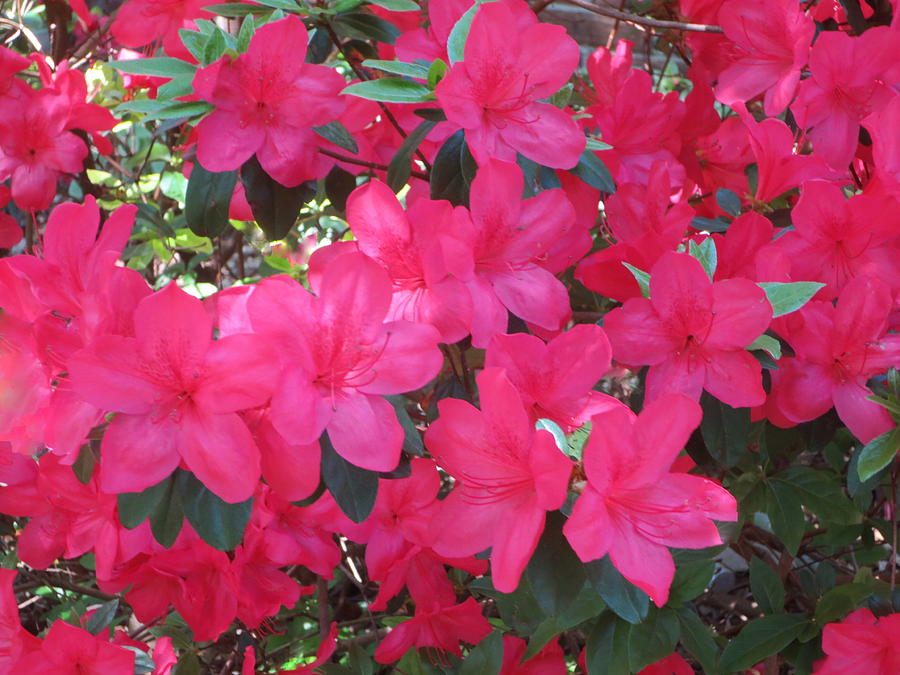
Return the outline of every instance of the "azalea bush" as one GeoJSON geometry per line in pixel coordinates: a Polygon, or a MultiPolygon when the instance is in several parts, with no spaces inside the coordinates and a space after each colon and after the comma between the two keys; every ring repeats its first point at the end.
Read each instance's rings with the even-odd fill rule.
{"type": "Polygon", "coordinates": [[[890,675],[900,672],[900,595],[896,586],[900,429],[900,8],[895,0],[664,0],[609,5],[578,0],[342,0],[172,1],[0,1],[0,543],[0,673],[475,675],[796,673],[890,675]],[[553,22],[574,6],[608,20],[608,34],[581,45],[553,22]]]}

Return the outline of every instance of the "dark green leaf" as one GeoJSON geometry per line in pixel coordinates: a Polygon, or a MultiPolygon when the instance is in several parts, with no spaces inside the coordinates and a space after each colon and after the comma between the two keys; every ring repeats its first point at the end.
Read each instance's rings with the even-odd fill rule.
{"type": "Polygon", "coordinates": [[[334,18],[333,24],[336,32],[340,35],[365,39],[370,39],[387,44],[392,44],[400,34],[399,29],[388,21],[368,12],[359,11],[340,15],[334,18]]]}
{"type": "Polygon", "coordinates": [[[774,480],[785,483],[795,490],[802,504],[815,513],[817,517],[833,523],[847,525],[860,523],[861,515],[844,493],[840,479],[830,471],[813,469],[809,467],[791,467],[774,476],[774,480]]]}
{"type": "Polygon", "coordinates": [[[212,238],[221,234],[228,225],[229,206],[238,175],[238,171],[218,172],[214,173],[205,169],[200,162],[195,162],[189,178],[186,192],[185,219],[188,226],[195,234],[212,238]]]}
{"type": "Polygon", "coordinates": [[[778,653],[798,637],[808,623],[807,617],[790,613],[789,615],[771,615],[756,619],[747,624],[738,635],[726,646],[720,661],[721,670],[728,673],[749,669],[772,654],[778,653]]]}
{"type": "Polygon", "coordinates": [[[97,608],[88,620],[84,628],[92,635],[98,635],[111,624],[118,609],[119,602],[118,597],[104,603],[97,608]]]}
{"type": "Polygon", "coordinates": [[[757,284],[764,290],[773,310],[773,318],[779,317],[797,310],[807,303],[825,284],[816,282],[794,282],[790,283],[772,282],[766,282],[757,284]]]}
{"type": "Polygon", "coordinates": [[[680,636],[680,625],[675,610],[667,607],[659,609],[654,608],[649,614],[647,619],[638,624],[632,626],[628,638],[628,648],[629,662],[632,672],[636,672],[672,653],[680,636]]]}
{"type": "Polygon", "coordinates": [[[497,675],[502,667],[503,659],[503,641],[501,632],[494,631],[481,641],[477,646],[472,649],[464,660],[459,670],[459,675],[497,675]]]}
{"type": "Polygon", "coordinates": [[[587,672],[608,675],[628,675],[631,671],[629,667],[628,640],[631,626],[618,620],[613,614],[607,613],[600,617],[589,634],[585,648],[587,672]]]}
{"type": "Polygon", "coordinates": [[[400,12],[409,11],[419,11],[420,9],[419,5],[411,0],[368,0],[369,3],[382,7],[391,11],[396,11],[400,12]]]}
{"type": "Polygon", "coordinates": [[[721,219],[711,219],[700,217],[694,217],[691,222],[691,227],[698,230],[713,233],[722,233],[726,232],[730,224],[729,222],[721,219]]]}
{"type": "Polygon", "coordinates": [[[741,460],[747,451],[748,437],[750,433],[750,408],[732,408],[704,391],[700,401],[703,412],[701,427],[701,433],[705,446],[712,457],[725,468],[732,468],[741,460]]]}
{"type": "Polygon", "coordinates": [[[360,468],[350,463],[336,452],[327,433],[323,432],[320,441],[322,452],[321,473],[326,486],[345,515],[358,524],[367,518],[374,506],[378,488],[378,477],[377,473],[360,468]]]}
{"type": "Polygon", "coordinates": [[[767,614],[781,613],[784,609],[785,595],[785,590],[782,582],[775,570],[756,556],[753,556],[750,563],[750,585],[754,598],[763,612],[767,614]]]}
{"type": "Polygon", "coordinates": [[[839,620],[858,608],[866,598],[870,596],[874,590],[872,582],[859,582],[834,587],[821,598],[816,607],[815,614],[815,620],[821,627],[827,623],[839,620]]]}
{"type": "Polygon", "coordinates": [[[719,649],[709,629],[701,620],[693,609],[685,607],[678,610],[677,614],[681,627],[681,641],[684,648],[701,664],[704,675],[714,675],[719,672],[717,666],[719,654],[719,649]]]}
{"type": "Polygon", "coordinates": [[[386,77],[374,80],[359,82],[347,86],[341,93],[352,95],[369,100],[398,103],[419,103],[431,100],[434,96],[427,86],[417,82],[397,77],[386,77]]]}
{"type": "Polygon", "coordinates": [[[403,451],[414,456],[424,456],[424,446],[420,432],[415,426],[407,410],[407,399],[401,395],[384,396],[391,404],[394,408],[397,418],[404,432],[403,451]]]}
{"type": "Polygon", "coordinates": [[[599,595],[587,582],[574,600],[559,616],[552,616],[545,618],[529,638],[526,650],[522,657],[521,661],[527,661],[541,651],[547,643],[561,633],[601,614],[607,607],[599,595]]]}
{"type": "Polygon", "coordinates": [[[109,65],[121,72],[139,75],[174,78],[180,75],[188,75],[193,76],[197,70],[197,66],[182,60],[168,57],[152,57],[132,60],[109,61],[109,65]]]}
{"type": "Polygon", "coordinates": [[[608,556],[604,558],[584,564],[584,569],[591,584],[612,611],[625,620],[634,624],[638,623],[647,615],[649,604],[649,599],[646,593],[636,587],[624,578],[621,574],[613,565],[608,556]]]}
{"type": "Polygon", "coordinates": [[[242,166],[240,175],[250,207],[257,222],[270,241],[283,239],[289,233],[296,221],[301,206],[315,195],[316,188],[308,182],[289,188],[282,185],[269,176],[261,167],[255,155],[242,166]]]}
{"type": "Polygon", "coordinates": [[[405,62],[397,60],[366,59],[362,63],[363,66],[375,69],[396,75],[425,80],[428,78],[428,68],[418,64],[405,62]]]}
{"type": "Polygon", "coordinates": [[[235,18],[244,17],[251,14],[262,15],[271,13],[272,9],[258,5],[251,5],[239,3],[221,3],[204,7],[204,9],[224,17],[235,18]]]}
{"type": "Polygon", "coordinates": [[[466,143],[463,130],[458,130],[447,139],[438,151],[433,163],[430,178],[430,197],[434,200],[444,199],[449,201],[455,206],[467,206],[469,202],[469,188],[477,167],[466,143]]]}
{"type": "Polygon", "coordinates": [[[685,602],[691,601],[706,590],[710,582],[715,569],[715,562],[710,559],[686,562],[678,562],[676,572],[670,588],[669,598],[667,605],[673,607],[678,607],[685,602]]]}
{"type": "Polygon", "coordinates": [[[778,482],[771,482],[767,487],[767,514],[769,518],[774,532],[782,541],[789,554],[796,555],[801,540],[806,528],[806,523],[799,497],[794,489],[788,485],[778,482]]]}
{"type": "Polygon", "coordinates": [[[352,135],[341,122],[336,120],[325,125],[313,127],[313,131],[322,137],[341,148],[353,154],[358,154],[359,150],[357,142],[352,135]]]}
{"type": "Polygon", "coordinates": [[[429,108],[418,108],[413,111],[414,114],[424,119],[438,122],[447,120],[445,113],[441,109],[429,108]]]}
{"type": "Polygon", "coordinates": [[[570,605],[578,594],[585,582],[584,567],[561,531],[566,518],[560,512],[552,512],[547,515],[545,527],[536,549],[526,569],[525,574],[534,595],[540,607],[546,614],[558,616],[570,605]]]}
{"type": "Polygon", "coordinates": [[[329,173],[325,180],[325,193],[332,205],[339,211],[345,212],[347,199],[352,192],[357,186],[355,176],[338,166],[334,166],[329,173]]]}
{"type": "Polygon", "coordinates": [[[430,120],[423,120],[414,130],[407,135],[390,162],[387,173],[387,184],[395,192],[399,192],[406,184],[410,178],[412,157],[421,143],[436,125],[438,123],[430,120]]]}
{"type": "Polygon", "coordinates": [[[570,172],[596,189],[611,194],[615,192],[616,188],[615,183],[611,174],[607,168],[594,151],[589,150],[585,150],[582,154],[580,161],[570,172]]]}
{"type": "Polygon", "coordinates": [[[199,659],[195,654],[189,652],[183,655],[172,671],[172,675],[201,675],[201,665],[199,659]]]}
{"type": "Polygon", "coordinates": [[[861,481],[865,482],[887,466],[900,450],[900,426],[894,428],[878,436],[865,445],[859,453],[857,468],[858,475],[861,481]]]}
{"type": "Polygon", "coordinates": [[[742,207],[740,197],[732,191],[725,188],[719,188],[716,192],[716,202],[723,211],[733,217],[738,217],[741,213],[742,207]]]}
{"type": "Polygon", "coordinates": [[[184,513],[179,492],[175,487],[175,473],[160,484],[165,485],[165,491],[150,516],[151,531],[155,539],[165,548],[170,548],[174,543],[182,528],[184,520],[184,513]]]}
{"type": "Polygon", "coordinates": [[[76,477],[81,484],[86,485],[89,483],[93,475],[96,462],[96,458],[93,451],[90,446],[90,441],[81,446],[77,459],[72,465],[72,469],[76,477]]]}
{"type": "Polygon", "coordinates": [[[252,507],[252,497],[242,502],[236,503],[225,502],[211,491],[192,474],[185,471],[178,471],[176,477],[176,485],[181,496],[184,512],[189,522],[203,541],[219,551],[231,551],[241,543],[245,529],[249,521],[252,507]]]}
{"type": "Polygon", "coordinates": [[[159,483],[146,489],[139,493],[123,493],[118,495],[118,516],[121,523],[126,529],[134,529],[148,519],[166,497],[170,496],[172,476],[170,476],[159,483]]]}

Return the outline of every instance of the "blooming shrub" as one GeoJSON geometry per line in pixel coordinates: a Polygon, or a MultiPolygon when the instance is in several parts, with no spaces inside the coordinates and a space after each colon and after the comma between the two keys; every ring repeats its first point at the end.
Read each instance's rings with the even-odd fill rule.
{"type": "Polygon", "coordinates": [[[552,20],[552,1],[498,0],[259,0],[252,2],[46,0],[0,4],[0,406],[0,673],[190,674],[211,673],[486,675],[764,673],[895,675],[900,667],[897,539],[900,432],[900,7],[895,0],[669,0],[621,5],[555,0],[610,18],[608,46],[580,44],[552,20]],[[627,25],[645,37],[641,46],[621,36],[627,25]]]}

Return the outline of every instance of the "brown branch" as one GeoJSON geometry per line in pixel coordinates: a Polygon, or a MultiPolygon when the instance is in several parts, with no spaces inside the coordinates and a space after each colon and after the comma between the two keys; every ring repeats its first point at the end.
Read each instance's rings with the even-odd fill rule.
{"type": "MultiPolygon", "coordinates": [[[[344,162],[369,168],[381,170],[388,170],[388,165],[371,162],[343,155],[324,148],[319,148],[320,153],[344,162]]],[[[427,174],[416,171],[411,171],[411,176],[422,179],[427,181],[429,178],[427,174]]]]}
{"type": "Polygon", "coordinates": [[[718,26],[657,19],[641,16],[618,10],[614,8],[590,3],[583,0],[559,0],[564,3],[581,8],[599,15],[610,17],[634,25],[652,28],[677,30],[710,33],[723,33],[722,28],[718,26]]]}

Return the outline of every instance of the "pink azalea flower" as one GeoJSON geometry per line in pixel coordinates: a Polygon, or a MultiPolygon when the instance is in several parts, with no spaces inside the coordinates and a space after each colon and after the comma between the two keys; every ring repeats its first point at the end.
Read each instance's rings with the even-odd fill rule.
{"type": "Polygon", "coordinates": [[[891,88],[889,72],[900,60],[896,31],[886,26],[872,28],[856,38],[839,31],[824,31],[817,37],[810,56],[810,76],[800,84],[800,94],[792,109],[799,125],[803,128],[813,127],[809,134],[814,144],[814,153],[836,169],[843,169],[851,162],[856,150],[861,119],[884,107],[896,94],[891,88]]]}
{"type": "MultiPolygon", "coordinates": [[[[485,347],[493,335],[505,333],[507,325],[507,310],[526,321],[549,331],[560,330],[569,317],[571,311],[565,286],[540,264],[558,237],[571,228],[574,221],[574,211],[561,189],[546,190],[529,199],[521,200],[524,183],[521,169],[515,164],[492,160],[479,169],[470,190],[471,229],[466,233],[471,251],[457,253],[474,261],[474,272],[464,277],[472,297],[473,311],[471,330],[474,346],[485,347]]],[[[462,261],[455,264],[463,268],[462,261]]]]}
{"type": "Polygon", "coordinates": [[[537,102],[553,95],[567,82],[579,61],[579,45],[560,27],[539,22],[527,4],[521,0],[500,0],[481,5],[472,23],[466,43],[464,61],[454,64],[436,88],[435,94],[448,119],[466,130],[466,139],[473,156],[480,165],[492,158],[513,162],[517,152],[545,166],[569,170],[577,164],[586,142],[574,120],[565,112],[548,103],[537,102]]]}
{"type": "Polygon", "coordinates": [[[416,390],[437,374],[443,360],[437,345],[440,338],[434,327],[402,321],[384,322],[392,299],[392,286],[386,272],[374,261],[360,253],[348,253],[331,260],[320,280],[318,299],[287,277],[275,277],[262,282],[250,296],[248,307],[254,329],[279,348],[284,368],[272,399],[271,420],[279,434],[297,444],[314,443],[326,428],[336,451],[359,467],[380,471],[391,471],[399,461],[403,432],[390,403],[383,396],[416,390]]]}
{"type": "Polygon", "coordinates": [[[674,460],[700,422],[702,414],[699,404],[679,394],[668,394],[647,405],[636,418],[626,410],[614,409],[593,417],[593,431],[583,452],[587,483],[564,527],[564,534],[582,562],[598,559],[608,554],[612,563],[626,579],[646,592],[658,607],[666,604],[675,569],[668,547],[703,548],[722,543],[718,531],[711,519],[733,521],[737,519],[736,501],[726,490],[707,478],[670,471],[674,460]]]}
{"type": "Polygon", "coordinates": [[[112,35],[122,44],[129,47],[141,47],[160,39],[168,56],[189,60],[194,59],[182,42],[178,30],[183,29],[196,29],[195,19],[212,19],[214,15],[201,9],[209,4],[202,0],[130,0],[121,6],[111,27],[112,35]]]}
{"type": "Polygon", "coordinates": [[[568,672],[564,653],[557,640],[551,640],[540,652],[524,662],[520,661],[525,653],[527,645],[525,640],[506,634],[503,638],[504,652],[502,666],[498,675],[564,675],[568,672]]]}
{"type": "Polygon", "coordinates": [[[815,665],[814,675],[886,675],[900,671],[900,649],[898,649],[898,637],[900,637],[900,614],[891,614],[877,619],[870,610],[863,608],[853,612],[840,623],[829,623],[824,628],[822,638],[822,648],[827,657],[815,665]]]}
{"type": "Polygon", "coordinates": [[[101,475],[101,488],[110,493],[138,492],[170,475],[182,460],[209,489],[228,502],[241,502],[252,495],[260,475],[259,452],[237,411],[261,405],[267,401],[274,372],[266,349],[250,335],[234,335],[212,341],[212,321],[200,302],[172,284],[141,301],[135,311],[135,338],[104,335],[70,360],[72,387],[82,399],[104,410],[122,413],[111,422],[101,442],[104,459],[101,475]]]}
{"type": "Polygon", "coordinates": [[[17,672],[28,673],[32,675],[134,675],[135,652],[109,643],[81,629],[58,619],[52,626],[44,639],[39,652],[34,652],[21,659],[16,666],[17,672]]]}
{"type": "Polygon", "coordinates": [[[799,310],[799,317],[784,335],[796,352],[796,358],[785,359],[772,395],[779,412],[796,424],[824,415],[833,405],[841,419],[855,436],[865,443],[894,426],[886,409],[867,399],[872,393],[865,383],[872,376],[884,372],[891,366],[900,366],[900,335],[885,335],[888,318],[893,306],[891,292],[883,282],[861,275],[846,284],[834,308],[830,303],[816,302],[810,303],[799,310]]]}
{"type": "Polygon", "coordinates": [[[439,418],[427,429],[426,444],[439,465],[456,479],[456,488],[441,502],[443,512],[438,521],[442,537],[433,547],[439,554],[454,557],[472,555],[491,547],[492,577],[495,588],[503,592],[513,592],[544,528],[546,512],[559,508],[564,501],[572,466],[570,461],[557,447],[549,432],[535,430],[517,391],[501,368],[488,368],[477,377],[482,411],[461,400],[445,399],[439,402],[439,418]]]}
{"type": "Polygon", "coordinates": [[[800,73],[806,62],[815,29],[814,21],[805,15],[796,0],[761,0],[749,4],[740,0],[730,0],[722,5],[717,18],[726,36],[734,45],[733,63],[719,74],[716,96],[722,103],[746,102],[760,94],[765,93],[764,105],[766,114],[770,116],[778,115],[787,107],[794,95],[800,78],[800,73]]]}
{"type": "Polygon", "coordinates": [[[461,219],[467,220],[465,208],[451,206],[449,202],[420,199],[413,201],[405,211],[390,188],[380,181],[371,181],[353,191],[347,202],[347,219],[358,241],[359,250],[379,262],[387,269],[393,283],[393,295],[388,317],[433,325],[441,334],[442,343],[455,343],[467,335],[472,309],[470,296],[462,282],[450,273],[460,257],[458,252],[464,245],[458,234],[465,224],[459,224],[461,219]]]}
{"type": "Polygon", "coordinates": [[[550,419],[569,431],[581,426],[594,414],[609,406],[617,405],[619,401],[592,389],[611,366],[611,349],[603,329],[595,325],[581,324],[545,343],[537,337],[522,333],[495,336],[490,344],[485,357],[485,366],[504,368],[508,377],[519,392],[533,422],[542,417],[550,419]]]}
{"type": "Polygon", "coordinates": [[[448,652],[460,657],[462,653],[459,645],[461,641],[476,645],[491,632],[491,627],[482,615],[480,606],[473,597],[469,597],[462,603],[451,606],[431,605],[417,606],[414,617],[405,621],[393,628],[377,647],[374,656],[376,661],[385,664],[399,660],[411,648],[432,648],[440,652],[448,652]]]}
{"type": "Polygon", "coordinates": [[[646,401],[654,401],[666,392],[679,392],[697,400],[704,389],[732,407],[759,406],[765,399],[759,362],[744,348],[767,329],[772,317],[772,309],[762,289],[748,279],[732,279],[711,283],[699,261],[687,254],[669,252],[651,270],[650,299],[634,298],[605,316],[604,325],[616,360],[632,365],[648,365],[646,401]]]}
{"type": "Polygon", "coordinates": [[[206,169],[217,172],[237,169],[255,154],[266,172],[284,186],[295,186],[305,180],[324,177],[335,161],[318,153],[318,137],[311,127],[327,124],[342,113],[346,104],[339,94],[345,85],[344,79],[333,69],[304,62],[308,40],[307,30],[299,17],[290,15],[283,19],[263,26],[253,35],[247,52],[232,59],[226,56],[198,71],[193,80],[194,88],[200,97],[216,107],[197,127],[197,158],[206,169]]]}

